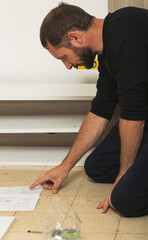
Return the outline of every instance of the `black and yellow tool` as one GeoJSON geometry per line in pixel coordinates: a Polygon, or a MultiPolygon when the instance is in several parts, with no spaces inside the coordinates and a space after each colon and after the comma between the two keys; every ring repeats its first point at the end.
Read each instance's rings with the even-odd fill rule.
{"type": "MultiPolygon", "coordinates": [[[[91,70],[98,69],[98,67],[99,63],[97,58],[95,58],[94,63],[94,65],[91,69],[91,70]]],[[[84,66],[78,66],[78,69],[88,69],[84,66]]]]}

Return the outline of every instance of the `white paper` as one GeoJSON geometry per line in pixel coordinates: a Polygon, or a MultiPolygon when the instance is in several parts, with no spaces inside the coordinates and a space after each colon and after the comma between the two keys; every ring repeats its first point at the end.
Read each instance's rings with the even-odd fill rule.
{"type": "Polygon", "coordinates": [[[0,211],[33,211],[35,208],[40,196],[42,189],[41,187],[37,187],[34,189],[30,190],[28,186],[23,186],[25,187],[0,187],[0,211]]]}
{"type": "Polygon", "coordinates": [[[4,239],[4,238],[6,234],[9,230],[15,218],[14,216],[0,216],[0,240],[4,239]]]}

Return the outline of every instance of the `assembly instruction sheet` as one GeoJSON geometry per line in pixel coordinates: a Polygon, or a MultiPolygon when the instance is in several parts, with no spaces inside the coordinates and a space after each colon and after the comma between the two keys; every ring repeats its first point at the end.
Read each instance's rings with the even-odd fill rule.
{"type": "Polygon", "coordinates": [[[35,208],[40,196],[42,189],[41,187],[37,187],[31,190],[30,190],[28,186],[25,186],[21,187],[0,187],[0,211],[33,211],[35,208]]]}

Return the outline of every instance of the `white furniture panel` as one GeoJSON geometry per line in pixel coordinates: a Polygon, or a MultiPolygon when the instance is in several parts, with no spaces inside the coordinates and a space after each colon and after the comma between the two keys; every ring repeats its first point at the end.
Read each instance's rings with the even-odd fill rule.
{"type": "MultiPolygon", "coordinates": [[[[67,154],[70,148],[68,147],[0,147],[0,165],[36,165],[51,166],[55,166],[59,164],[63,161],[67,154]]],[[[78,163],[77,166],[83,166],[84,162],[86,158],[91,152],[90,150],[78,163]]]]}
{"type": "Polygon", "coordinates": [[[65,115],[67,116],[61,115],[57,115],[55,116],[51,115],[49,116],[0,116],[0,133],[71,133],[78,132],[82,122],[85,117],[84,115],[65,115]]]}
{"type": "Polygon", "coordinates": [[[0,100],[88,100],[92,99],[95,95],[96,91],[96,84],[23,84],[25,83],[19,84],[6,84],[4,83],[0,85],[0,100]]]}

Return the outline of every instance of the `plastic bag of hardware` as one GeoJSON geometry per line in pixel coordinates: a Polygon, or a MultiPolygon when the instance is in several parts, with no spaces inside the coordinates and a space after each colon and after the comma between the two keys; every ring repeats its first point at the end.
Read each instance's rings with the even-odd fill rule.
{"type": "Polygon", "coordinates": [[[53,198],[52,202],[48,211],[47,217],[45,221],[44,226],[42,237],[43,240],[81,240],[81,234],[80,236],[81,230],[81,220],[72,208],[59,199],[55,198],[53,198]]]}

